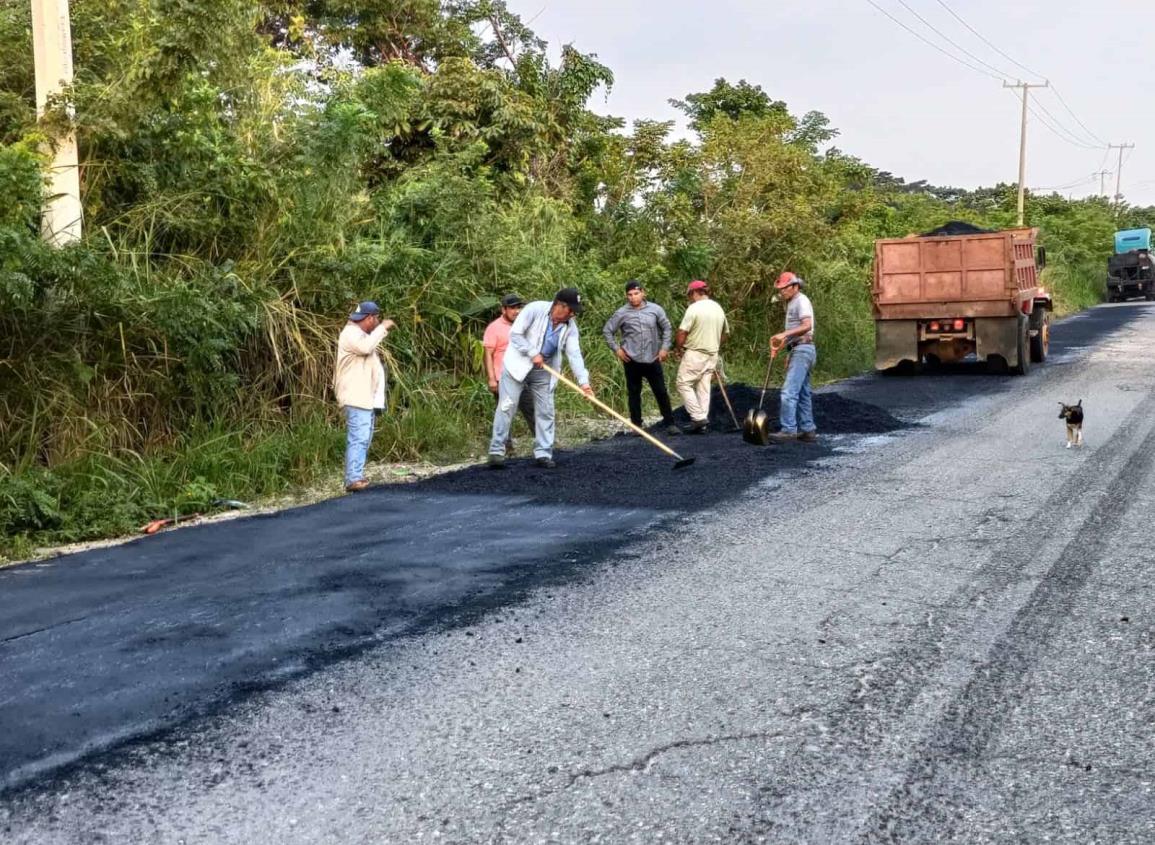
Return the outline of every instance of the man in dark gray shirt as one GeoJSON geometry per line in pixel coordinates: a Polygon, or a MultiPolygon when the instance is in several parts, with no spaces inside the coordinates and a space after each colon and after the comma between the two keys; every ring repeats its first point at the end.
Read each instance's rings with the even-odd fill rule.
{"type": "Polygon", "coordinates": [[[653,392],[669,434],[678,434],[681,430],[675,425],[662,365],[668,356],[672,338],[672,326],[663,308],[646,300],[644,289],[639,281],[631,280],[626,283],[627,304],[618,309],[605,324],[603,334],[607,343],[624,365],[628,393],[631,422],[641,427],[643,421],[641,396],[643,380],[648,381],[653,392]],[[621,344],[616,338],[620,332],[621,344]]]}

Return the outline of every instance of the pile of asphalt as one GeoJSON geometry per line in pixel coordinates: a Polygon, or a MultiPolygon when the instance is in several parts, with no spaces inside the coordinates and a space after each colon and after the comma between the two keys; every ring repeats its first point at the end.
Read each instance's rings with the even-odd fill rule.
{"type": "MultiPolygon", "coordinates": [[[[481,465],[420,481],[418,488],[447,493],[523,496],[535,502],[581,506],[634,507],[647,510],[690,511],[711,506],[733,497],[771,473],[783,470],[808,471],[809,465],[831,453],[831,443],[821,437],[816,444],[792,443],[765,446],[749,445],[734,428],[716,387],[711,408],[711,430],[708,434],[670,436],[659,426],[652,433],[684,457],[696,459],[692,466],[673,472],[674,459],[636,435],[622,434],[573,449],[555,449],[556,469],[538,469],[530,456],[507,460],[505,468],[497,471],[481,465]]],[[[881,408],[830,392],[814,396],[815,417],[821,434],[883,433],[908,426],[881,408]]],[[[757,403],[759,390],[742,384],[732,384],[728,391],[739,420],[757,403]]],[[[529,434],[519,425],[514,430],[520,456],[530,451],[529,434]]],[[[763,408],[776,420],[778,407],[777,391],[768,392],[763,408]]],[[[683,409],[674,412],[682,424],[689,422],[683,409]]]]}

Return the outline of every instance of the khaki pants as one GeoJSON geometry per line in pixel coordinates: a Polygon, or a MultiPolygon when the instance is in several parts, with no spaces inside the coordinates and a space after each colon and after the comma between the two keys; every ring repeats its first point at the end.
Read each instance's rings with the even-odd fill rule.
{"type": "Polygon", "coordinates": [[[696,423],[708,420],[712,382],[718,359],[717,353],[711,354],[686,349],[677,373],[676,386],[691,420],[696,423]]]}

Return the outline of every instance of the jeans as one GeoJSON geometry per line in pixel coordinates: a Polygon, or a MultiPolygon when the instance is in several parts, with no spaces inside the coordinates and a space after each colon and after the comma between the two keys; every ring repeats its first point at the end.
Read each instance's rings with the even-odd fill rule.
{"type": "Polygon", "coordinates": [[[684,406],[692,421],[701,422],[708,420],[713,377],[718,359],[717,353],[711,354],[686,349],[677,373],[676,386],[683,400],[684,406]]]}
{"type": "Polygon", "coordinates": [[[816,350],[814,344],[799,344],[790,353],[786,375],[780,396],[780,429],[785,433],[811,432],[816,430],[813,414],[810,375],[816,360],[816,350]]]}
{"type": "Polygon", "coordinates": [[[624,362],[630,418],[633,423],[639,426],[643,425],[642,408],[642,381],[648,381],[662,416],[665,425],[674,425],[673,413],[666,385],[662,364],[658,360],[648,363],[632,361],[624,362]]]}
{"type": "MultiPolygon", "coordinates": [[[[536,426],[535,423],[533,395],[532,391],[523,390],[518,401],[518,408],[529,429],[531,435],[534,434],[536,426]]],[[[512,445],[512,420],[511,418],[509,434],[506,440],[507,447],[512,445]]],[[[500,385],[499,390],[494,393],[494,397],[496,402],[500,403],[500,385]]]]}
{"type": "Polygon", "coordinates": [[[375,411],[346,406],[347,434],[347,443],[345,461],[345,482],[346,486],[363,478],[366,459],[375,428],[375,411]]]}
{"type": "Polygon", "coordinates": [[[554,396],[551,376],[545,370],[534,368],[526,377],[525,382],[517,382],[506,370],[502,375],[499,385],[498,405],[495,412],[489,454],[494,455],[504,455],[506,442],[509,437],[513,419],[524,390],[532,391],[535,426],[534,454],[536,458],[551,458],[554,439],[554,421],[555,417],[554,396]]]}

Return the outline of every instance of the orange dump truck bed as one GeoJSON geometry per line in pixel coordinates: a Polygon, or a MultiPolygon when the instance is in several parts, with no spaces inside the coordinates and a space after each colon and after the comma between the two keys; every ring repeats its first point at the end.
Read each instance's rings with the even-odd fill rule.
{"type": "Polygon", "coordinates": [[[876,366],[882,370],[909,360],[917,365],[931,358],[951,362],[975,353],[981,359],[997,356],[1014,369],[1024,371],[1030,364],[1022,358],[1022,343],[1031,345],[1034,359],[1041,361],[1046,355],[1033,347],[1049,342],[1049,298],[1041,291],[1036,256],[1037,229],[1025,228],[995,232],[877,240],[875,246],[873,305],[876,328],[876,366]]]}

